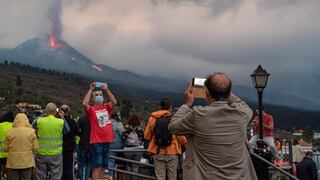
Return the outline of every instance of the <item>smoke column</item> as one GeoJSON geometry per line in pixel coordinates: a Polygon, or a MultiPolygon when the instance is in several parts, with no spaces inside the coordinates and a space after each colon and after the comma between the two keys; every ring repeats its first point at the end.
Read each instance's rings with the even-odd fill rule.
{"type": "Polygon", "coordinates": [[[49,38],[49,44],[52,48],[56,48],[58,45],[59,40],[61,39],[61,35],[63,30],[62,24],[60,16],[62,12],[62,7],[61,0],[53,0],[53,1],[49,8],[48,17],[50,21],[51,25],[51,30],[49,38]]]}

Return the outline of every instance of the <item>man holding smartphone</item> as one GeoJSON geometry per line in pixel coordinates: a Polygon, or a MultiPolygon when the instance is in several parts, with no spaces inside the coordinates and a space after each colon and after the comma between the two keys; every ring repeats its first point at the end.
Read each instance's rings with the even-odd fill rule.
{"type": "Polygon", "coordinates": [[[83,105],[88,117],[91,129],[90,132],[90,141],[92,156],[92,166],[93,170],[92,177],[93,180],[104,179],[104,173],[108,166],[108,160],[109,144],[113,141],[114,137],[111,120],[110,119],[110,113],[112,109],[117,103],[116,99],[112,93],[109,89],[107,83],[94,82],[90,84],[90,87],[83,101],[83,105]],[[109,98],[110,102],[104,103],[103,91],[105,92],[109,98]],[[89,105],[90,98],[92,98],[93,106],[89,105]]]}
{"type": "Polygon", "coordinates": [[[172,134],[181,135],[186,135],[188,140],[186,147],[186,154],[184,162],[183,180],[204,179],[244,180],[257,180],[253,165],[251,161],[249,153],[245,144],[246,136],[246,128],[252,116],[252,111],[246,103],[231,93],[231,80],[225,73],[216,73],[209,76],[205,81],[207,106],[196,106],[192,107],[195,96],[195,90],[190,83],[184,94],[185,102],[172,118],[169,126],[169,130],[172,134]]]}

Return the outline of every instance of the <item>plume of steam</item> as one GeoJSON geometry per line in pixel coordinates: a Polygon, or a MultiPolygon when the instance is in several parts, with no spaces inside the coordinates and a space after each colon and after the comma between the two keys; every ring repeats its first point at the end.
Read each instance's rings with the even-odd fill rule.
{"type": "Polygon", "coordinates": [[[51,23],[51,29],[50,36],[54,36],[56,40],[60,40],[63,29],[63,28],[60,16],[62,12],[62,7],[61,0],[53,0],[51,5],[50,5],[48,13],[48,17],[51,23]]]}

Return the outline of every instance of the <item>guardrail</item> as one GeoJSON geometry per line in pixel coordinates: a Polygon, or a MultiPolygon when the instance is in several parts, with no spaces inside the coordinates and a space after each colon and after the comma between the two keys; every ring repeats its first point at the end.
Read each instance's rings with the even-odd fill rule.
{"type": "MultiPolygon", "coordinates": [[[[155,180],[156,179],[155,177],[142,174],[136,173],[130,171],[122,170],[123,169],[108,168],[108,170],[124,174],[132,175],[135,176],[147,179],[155,180]]],[[[154,165],[152,164],[146,163],[142,163],[142,162],[129,159],[119,157],[111,155],[108,156],[111,158],[120,161],[137,164],[144,166],[146,166],[150,168],[154,168],[154,165]]],[[[110,152],[145,152],[148,150],[144,149],[130,149],[132,150],[124,149],[110,149],[110,152]]]]}
{"type": "Polygon", "coordinates": [[[279,171],[291,179],[295,180],[299,180],[298,178],[289,173],[277,166],[270,162],[266,160],[262,157],[252,152],[250,152],[251,154],[252,155],[263,162],[267,164],[275,169],[279,171]]]}
{"type": "MultiPolygon", "coordinates": [[[[293,180],[299,180],[299,179],[286,171],[277,166],[261,157],[255,153],[251,152],[250,151],[251,155],[252,155],[263,162],[269,165],[270,166],[283,174],[293,180]]],[[[145,166],[152,168],[154,168],[154,165],[152,164],[146,163],[142,163],[142,162],[124,158],[119,157],[110,155],[109,157],[114,159],[117,160],[126,162],[133,163],[145,166]]],[[[136,176],[148,179],[156,179],[156,178],[151,176],[135,173],[129,171],[118,169],[110,168],[112,169],[107,169],[109,170],[125,174],[136,176]]],[[[136,149],[132,150],[120,149],[111,149],[110,152],[145,152],[148,150],[144,149],[136,149]]]]}

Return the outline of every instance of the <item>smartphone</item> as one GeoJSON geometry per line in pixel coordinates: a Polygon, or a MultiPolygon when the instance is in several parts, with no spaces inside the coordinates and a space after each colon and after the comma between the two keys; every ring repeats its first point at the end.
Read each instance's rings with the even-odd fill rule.
{"type": "Polygon", "coordinates": [[[195,76],[192,80],[192,86],[197,87],[197,86],[200,87],[198,86],[202,87],[206,85],[205,84],[206,79],[204,78],[197,78],[195,76]]]}
{"type": "Polygon", "coordinates": [[[192,86],[194,87],[195,91],[195,98],[206,98],[206,92],[205,83],[206,79],[204,78],[198,78],[194,77],[192,80],[192,86]]]}
{"type": "Polygon", "coordinates": [[[95,87],[97,88],[101,88],[102,85],[106,83],[103,82],[95,82],[95,87]]]}

